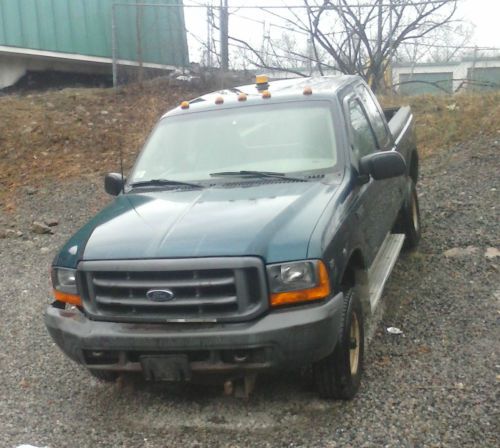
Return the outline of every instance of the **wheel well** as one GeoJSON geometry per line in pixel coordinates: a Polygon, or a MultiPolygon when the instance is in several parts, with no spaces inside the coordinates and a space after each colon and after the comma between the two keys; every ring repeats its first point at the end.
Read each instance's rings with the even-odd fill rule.
{"type": "Polygon", "coordinates": [[[356,273],[360,271],[365,269],[365,265],[362,253],[358,248],[351,255],[342,276],[342,281],[341,279],[340,286],[344,289],[354,287],[356,283],[356,273]]]}
{"type": "Polygon", "coordinates": [[[418,181],[419,169],[419,162],[418,155],[416,150],[415,149],[412,153],[411,158],[409,170],[409,174],[415,185],[416,185],[418,181]]]}

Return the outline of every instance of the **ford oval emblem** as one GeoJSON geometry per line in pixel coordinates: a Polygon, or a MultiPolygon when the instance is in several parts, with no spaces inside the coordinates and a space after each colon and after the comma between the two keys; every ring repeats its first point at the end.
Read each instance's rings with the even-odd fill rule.
{"type": "Polygon", "coordinates": [[[154,302],[166,302],[174,299],[176,297],[175,296],[174,292],[168,289],[164,289],[160,290],[150,289],[152,290],[147,291],[146,295],[148,299],[154,302]]]}

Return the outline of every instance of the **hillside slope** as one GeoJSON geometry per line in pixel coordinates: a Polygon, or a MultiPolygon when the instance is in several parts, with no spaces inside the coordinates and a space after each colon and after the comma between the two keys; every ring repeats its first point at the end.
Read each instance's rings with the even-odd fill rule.
{"type": "MultiPolygon", "coordinates": [[[[118,169],[120,149],[124,152],[126,168],[130,166],[150,130],[158,118],[167,110],[175,106],[182,100],[197,96],[199,92],[170,87],[166,81],[155,81],[142,88],[135,86],[125,88],[115,92],[111,89],[68,89],[20,96],[11,94],[0,98],[0,205],[12,209],[14,196],[19,187],[40,187],[48,179],[71,179],[99,175],[118,169]]],[[[500,93],[488,93],[440,97],[425,96],[408,98],[393,97],[381,99],[385,105],[395,105],[409,101],[414,111],[420,152],[423,157],[434,151],[483,135],[500,137],[500,93]]]]}

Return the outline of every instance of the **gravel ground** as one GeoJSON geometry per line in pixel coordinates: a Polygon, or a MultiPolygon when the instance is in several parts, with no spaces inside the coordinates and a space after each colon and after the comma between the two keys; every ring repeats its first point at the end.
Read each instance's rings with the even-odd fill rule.
{"type": "Polygon", "coordinates": [[[48,268],[54,253],[67,237],[106,201],[100,183],[90,178],[74,184],[51,185],[37,191],[24,191],[17,203],[16,214],[0,215],[0,229],[20,230],[24,236],[0,239],[1,268],[0,333],[0,446],[8,448],[25,443],[51,447],[199,447],[203,446],[362,447],[498,447],[499,416],[496,398],[500,376],[499,343],[500,258],[486,258],[485,253],[489,247],[499,248],[499,142],[478,137],[474,142],[447,150],[423,163],[420,190],[422,215],[425,226],[420,251],[400,257],[384,294],[387,310],[370,346],[362,388],[356,399],[350,402],[327,402],[317,398],[307,375],[277,375],[260,378],[253,395],[246,401],[222,396],[221,388],[196,386],[174,387],[127,378],[112,385],[97,382],[58,351],[45,330],[42,315],[50,295],[48,268]],[[35,235],[29,230],[33,219],[59,218],[54,235],[35,235]],[[403,336],[389,335],[384,328],[395,325],[403,330],[403,336]],[[443,255],[448,249],[470,247],[460,253],[443,255]]]}

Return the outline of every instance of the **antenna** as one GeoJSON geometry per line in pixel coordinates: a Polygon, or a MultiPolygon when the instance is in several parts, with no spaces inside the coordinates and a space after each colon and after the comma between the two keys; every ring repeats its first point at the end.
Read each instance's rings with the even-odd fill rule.
{"type": "Polygon", "coordinates": [[[122,185],[122,194],[126,193],[125,192],[124,186],[125,184],[124,174],[123,163],[123,148],[121,144],[120,146],[120,169],[122,185]]]}

